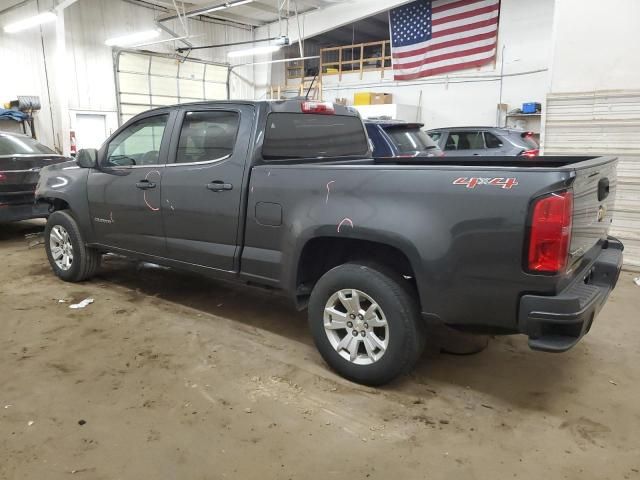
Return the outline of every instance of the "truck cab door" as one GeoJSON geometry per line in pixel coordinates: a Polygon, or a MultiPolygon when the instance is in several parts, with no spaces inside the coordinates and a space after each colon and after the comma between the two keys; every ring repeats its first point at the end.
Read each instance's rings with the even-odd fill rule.
{"type": "Polygon", "coordinates": [[[254,108],[247,105],[210,108],[202,107],[184,110],[177,123],[171,146],[171,156],[163,175],[161,198],[168,257],[175,260],[225,271],[237,270],[234,263],[238,247],[243,180],[254,122],[254,108]]]}
{"type": "Polygon", "coordinates": [[[159,113],[155,112],[128,125],[120,131],[101,148],[99,156],[99,168],[90,172],[88,179],[88,199],[91,218],[96,243],[129,251],[159,256],[167,254],[162,221],[161,192],[161,181],[167,157],[170,139],[170,128],[176,113],[159,113]]]}

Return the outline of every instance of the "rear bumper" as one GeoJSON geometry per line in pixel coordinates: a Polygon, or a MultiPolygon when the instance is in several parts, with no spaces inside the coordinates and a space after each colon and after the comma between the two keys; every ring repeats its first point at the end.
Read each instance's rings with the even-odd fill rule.
{"type": "Polygon", "coordinates": [[[36,218],[46,218],[49,214],[49,205],[45,204],[40,204],[28,203],[30,204],[10,205],[0,205],[0,223],[5,223],[36,218]]]}
{"type": "Polygon", "coordinates": [[[606,246],[592,264],[583,270],[573,283],[557,295],[552,296],[525,295],[520,299],[519,314],[520,331],[528,336],[530,348],[549,352],[563,352],[574,346],[589,330],[595,317],[605,303],[610,293],[616,285],[622,265],[623,257],[623,244],[614,238],[609,236],[606,246]]]}

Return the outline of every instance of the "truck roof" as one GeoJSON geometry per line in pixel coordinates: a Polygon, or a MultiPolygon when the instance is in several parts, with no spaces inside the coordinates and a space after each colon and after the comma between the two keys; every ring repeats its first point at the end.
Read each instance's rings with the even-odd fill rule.
{"type": "Polygon", "coordinates": [[[153,111],[162,111],[188,107],[214,107],[218,105],[252,105],[258,108],[264,108],[270,112],[293,113],[302,113],[301,107],[303,102],[307,102],[333,105],[335,115],[360,116],[356,109],[338,104],[331,104],[331,102],[323,102],[316,100],[308,100],[304,98],[294,98],[296,99],[274,100],[226,100],[204,101],[191,102],[169,105],[150,109],[142,113],[153,111]]]}

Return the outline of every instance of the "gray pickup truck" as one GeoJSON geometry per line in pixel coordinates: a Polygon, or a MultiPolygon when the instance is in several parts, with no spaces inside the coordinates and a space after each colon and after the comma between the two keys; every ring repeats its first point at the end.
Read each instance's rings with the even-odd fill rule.
{"type": "Polygon", "coordinates": [[[426,325],[438,321],[468,332],[527,335],[532,349],[557,352],[569,349],[586,333],[616,283],[622,263],[622,243],[607,235],[612,220],[616,183],[616,159],[599,157],[543,157],[522,163],[510,157],[462,158],[414,157],[371,159],[366,131],[357,113],[347,107],[314,101],[292,100],[271,102],[229,101],[186,104],[155,109],[135,116],[115,132],[99,150],[82,150],[76,162],[43,168],[36,192],[37,201],[49,203],[51,213],[45,231],[46,252],[54,273],[65,281],[78,282],[90,278],[99,266],[101,254],[109,252],[227,280],[258,284],[283,290],[300,309],[306,308],[315,344],[328,364],[343,376],[368,385],[384,384],[412,367],[420,355],[428,332],[426,325]]]}

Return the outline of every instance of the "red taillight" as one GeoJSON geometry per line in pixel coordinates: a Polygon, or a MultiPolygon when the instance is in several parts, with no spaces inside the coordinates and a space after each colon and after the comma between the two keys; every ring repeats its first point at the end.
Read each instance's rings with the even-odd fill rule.
{"type": "Polygon", "coordinates": [[[75,131],[71,130],[70,133],[70,153],[72,154],[76,154],[77,152],[77,147],[75,131]]]}
{"type": "Polygon", "coordinates": [[[571,191],[557,192],[537,199],[533,206],[529,236],[528,261],[528,270],[532,272],[547,273],[557,273],[565,269],[567,262],[567,256],[571,237],[573,204],[573,195],[571,191]]]}
{"type": "Polygon", "coordinates": [[[528,149],[530,150],[526,150],[521,153],[521,156],[524,156],[530,158],[539,156],[539,149],[528,149]]]}
{"type": "Polygon", "coordinates": [[[7,178],[6,175],[5,175],[1,173],[0,174],[0,182],[5,180],[7,178]]]}
{"type": "Polygon", "coordinates": [[[335,110],[333,104],[330,102],[304,101],[301,106],[303,113],[328,114],[335,114],[335,110]]]}

